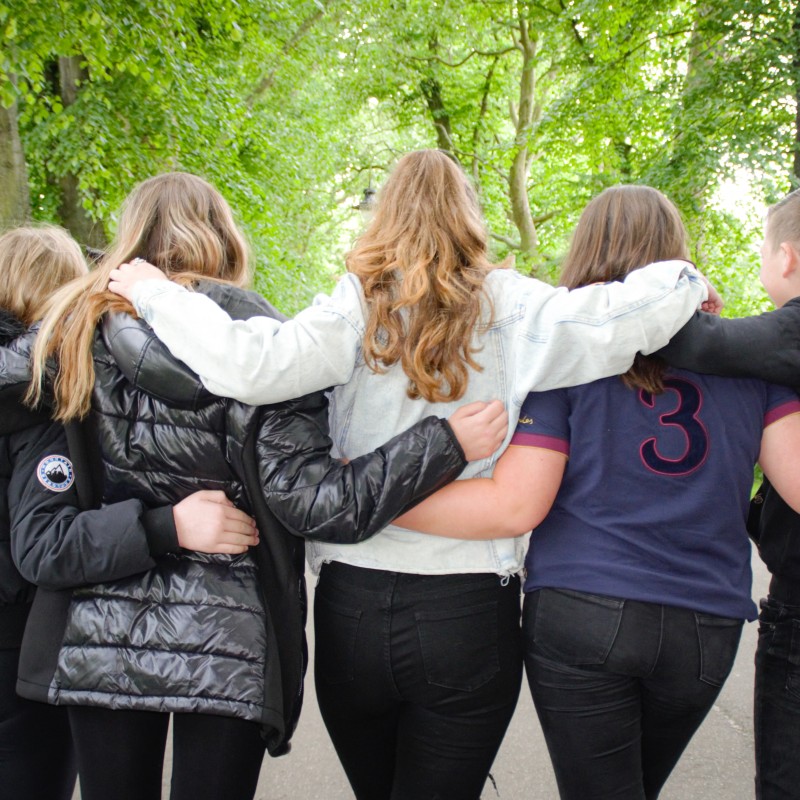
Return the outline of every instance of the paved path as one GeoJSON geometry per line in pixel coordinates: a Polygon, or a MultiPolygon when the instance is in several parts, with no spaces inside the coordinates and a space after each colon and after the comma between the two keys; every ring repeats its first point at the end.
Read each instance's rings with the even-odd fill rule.
{"type": "MultiPolygon", "coordinates": [[[[736,663],[719,699],[690,745],[661,795],[661,800],[753,800],[753,739],[751,709],[753,673],[753,656],[757,631],[754,623],[746,626],[736,663]]],[[[315,702],[313,676],[309,674],[305,707],[289,757],[265,760],[258,787],[257,800],[352,800],[353,796],[325,732],[315,702]]],[[[524,686],[519,705],[492,772],[497,788],[488,781],[481,800],[558,800],[555,782],[530,697],[524,686]]],[[[753,596],[757,599],[766,594],[768,575],[758,557],[753,557],[754,583],[753,596]]],[[[309,626],[309,643],[313,645],[313,628],[309,626]]],[[[313,576],[309,576],[309,588],[313,592],[313,576]]],[[[165,782],[164,799],[168,798],[168,786],[165,782]]],[[[77,790],[74,800],[80,800],[77,790]]]]}

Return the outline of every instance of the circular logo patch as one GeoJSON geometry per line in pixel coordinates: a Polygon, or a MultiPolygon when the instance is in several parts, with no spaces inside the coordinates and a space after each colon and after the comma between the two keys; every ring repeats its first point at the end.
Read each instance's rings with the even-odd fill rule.
{"type": "Polygon", "coordinates": [[[61,455],[51,455],[42,459],[37,467],[36,475],[40,483],[46,488],[56,492],[64,492],[74,484],[74,472],[72,463],[69,459],[61,455]]]}

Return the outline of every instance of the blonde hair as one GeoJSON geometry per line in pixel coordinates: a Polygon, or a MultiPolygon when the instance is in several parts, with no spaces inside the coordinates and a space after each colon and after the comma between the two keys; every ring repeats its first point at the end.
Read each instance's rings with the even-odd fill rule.
{"type": "Polygon", "coordinates": [[[766,217],[767,222],[766,229],[766,239],[773,252],[784,242],[790,243],[797,247],[800,243],[800,190],[795,190],[768,209],[766,217]]]}
{"type": "Polygon", "coordinates": [[[72,280],[87,273],[88,268],[79,246],[66,230],[54,225],[43,225],[16,228],[0,235],[0,307],[10,312],[28,327],[42,316],[46,302],[57,289],[72,280]]]}
{"type": "Polygon", "coordinates": [[[435,402],[457,400],[465,394],[469,368],[481,369],[473,357],[472,336],[481,316],[484,278],[495,266],[488,259],[487,235],[475,194],[462,170],[442,151],[422,150],[405,155],[397,164],[380,193],[373,219],[346,258],[347,269],[361,280],[369,309],[364,346],[366,364],[379,373],[399,361],[409,380],[407,396],[435,402]]]}
{"type": "MultiPolygon", "coordinates": [[[[572,288],[596,283],[621,280],[631,271],[656,261],[689,258],[687,233],[679,212],[672,202],[659,191],[648,186],[618,185],[605,190],[588,204],[581,215],[573,235],[571,246],[562,266],[560,284],[572,288]]],[[[663,391],[664,364],[659,359],[638,354],[630,370],[622,378],[630,388],[639,387],[656,394],[663,391]]]]}
{"type": "Polygon", "coordinates": [[[207,182],[196,176],[184,173],[168,173],[145,180],[134,189],[124,203],[120,218],[117,238],[110,251],[94,272],[57,293],[49,304],[33,354],[33,381],[27,398],[34,403],[40,400],[47,357],[54,355],[58,363],[58,374],[54,384],[55,418],[65,421],[86,416],[90,409],[94,377],[92,350],[95,329],[103,314],[112,311],[136,312],[129,303],[107,289],[111,270],[136,257],[142,257],[162,270],[172,279],[186,286],[200,279],[245,285],[249,279],[247,247],[225,199],[207,182]]]}

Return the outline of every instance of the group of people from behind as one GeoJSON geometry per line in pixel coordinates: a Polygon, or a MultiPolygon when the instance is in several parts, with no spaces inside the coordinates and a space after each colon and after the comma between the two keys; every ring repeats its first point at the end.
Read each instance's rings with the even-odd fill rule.
{"type": "MultiPolygon", "coordinates": [[[[315,685],[324,722],[357,800],[478,799],[517,703],[524,667],[563,798],[656,798],[730,672],[744,620],[754,619],[746,522],[753,465],[759,462],[770,484],[760,521],[763,542],[799,508],[800,402],[793,391],[769,382],[800,385],[799,307],[800,196],[792,195],[770,211],[762,257],[764,284],[781,309],[754,319],[726,320],[696,310],[716,306],[705,282],[689,263],[686,233],[676,208],[654,188],[615,186],[593,199],[580,218],[558,288],[492,263],[476,193],[459,167],[441,151],[418,151],[399,160],[334,292],[290,319],[247,290],[248,250],[223,197],[204,180],[181,172],[158,176],[136,186],[123,207],[116,242],[91,274],[67,234],[52,227],[11,231],[0,238],[1,281],[29,300],[0,295],[6,329],[0,351],[4,516],[0,533],[0,782],[21,797],[70,797],[77,767],[83,798],[159,798],[168,723],[173,718],[172,798],[253,798],[264,754],[285,754],[300,713],[306,664],[304,559],[320,578],[315,592],[315,685]],[[37,762],[61,764],[56,784],[42,789],[37,762]],[[21,271],[13,253],[27,251],[35,267],[21,271]],[[750,353],[726,358],[744,340],[750,353]],[[729,369],[734,380],[704,374],[729,369]]],[[[792,796],[779,789],[791,768],[773,750],[788,739],[788,703],[764,682],[757,691],[757,786],[762,800],[792,796]]],[[[777,556],[759,644],[759,674],[784,674],[800,583],[777,556]]]]}

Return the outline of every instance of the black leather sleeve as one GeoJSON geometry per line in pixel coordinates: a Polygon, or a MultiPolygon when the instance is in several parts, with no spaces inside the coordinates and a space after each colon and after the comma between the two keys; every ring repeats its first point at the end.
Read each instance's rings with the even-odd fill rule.
{"type": "Polygon", "coordinates": [[[800,298],[795,298],[779,309],[756,316],[730,319],[699,312],[675,335],[668,345],[657,353],[670,365],[698,372],[732,377],[755,377],[775,383],[794,387],[800,385],[800,298]]]}
{"type": "Polygon", "coordinates": [[[466,465],[463,453],[447,422],[437,417],[427,417],[374,451],[345,463],[330,456],[331,441],[328,424],[328,402],[324,393],[316,393],[294,401],[262,408],[256,445],[260,482],[268,505],[273,513],[289,531],[297,535],[318,540],[352,543],[368,538],[383,528],[401,513],[458,476],[466,465]]]}

